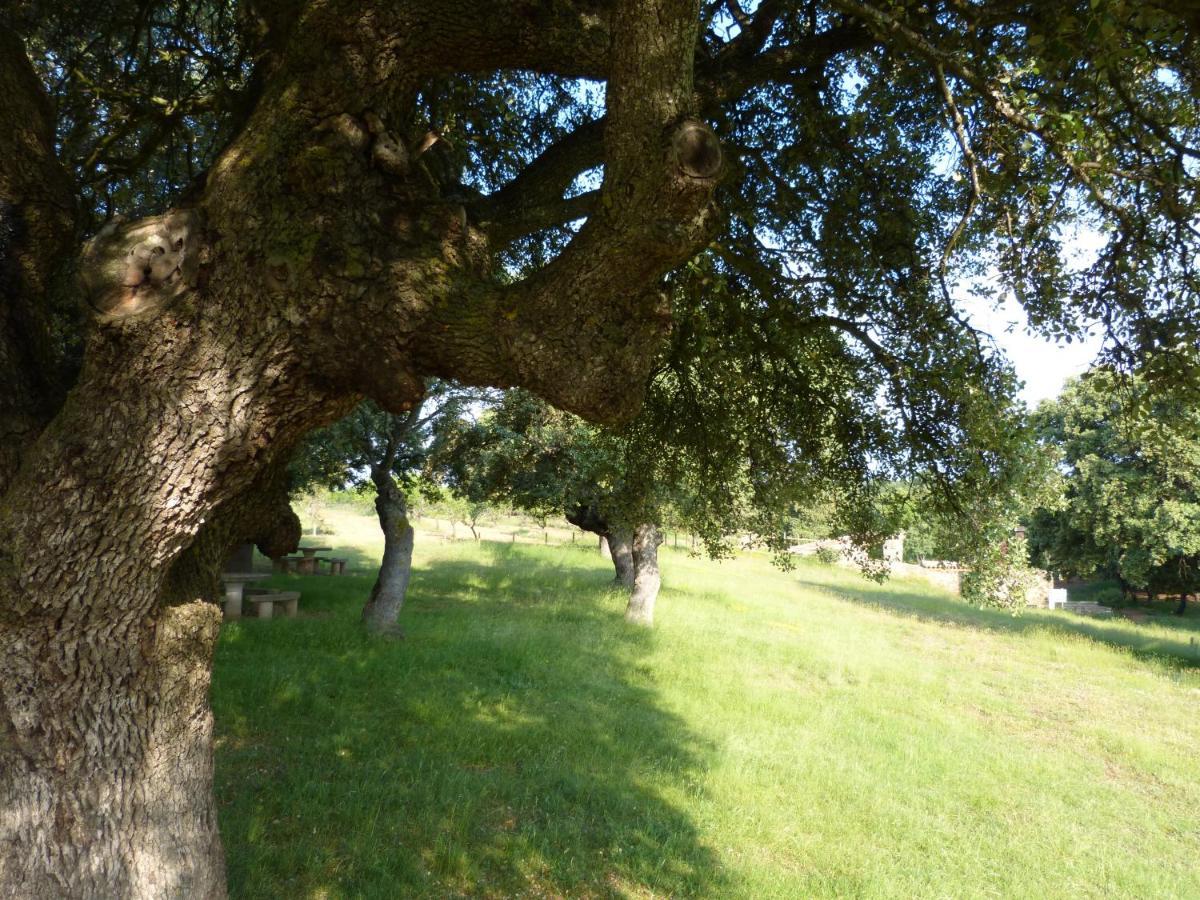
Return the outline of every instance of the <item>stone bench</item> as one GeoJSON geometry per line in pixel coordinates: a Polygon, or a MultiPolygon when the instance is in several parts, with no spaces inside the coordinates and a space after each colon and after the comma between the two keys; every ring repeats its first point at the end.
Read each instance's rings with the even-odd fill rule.
{"type": "Polygon", "coordinates": [[[314,569],[311,574],[317,574],[340,575],[344,574],[346,559],[320,556],[313,557],[313,565],[314,569]],[[323,573],[321,569],[321,564],[328,564],[328,570],[323,573]]]}
{"type": "Polygon", "coordinates": [[[273,559],[274,572],[282,574],[286,574],[298,571],[298,565],[304,557],[300,556],[286,556],[273,559]]]}
{"type": "Polygon", "coordinates": [[[243,599],[247,584],[267,578],[266,574],[247,572],[225,572],[220,576],[224,593],[222,604],[224,617],[228,619],[239,619],[242,613],[243,599]]]}
{"type": "Polygon", "coordinates": [[[297,591],[281,591],[255,590],[246,592],[244,600],[253,606],[255,616],[259,618],[271,618],[277,605],[282,606],[284,615],[288,617],[295,617],[298,613],[298,603],[301,593],[297,591]]]}

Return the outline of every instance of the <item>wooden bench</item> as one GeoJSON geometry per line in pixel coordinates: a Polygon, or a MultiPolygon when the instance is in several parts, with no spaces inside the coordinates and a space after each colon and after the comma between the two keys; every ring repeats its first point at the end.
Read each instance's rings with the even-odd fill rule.
{"type": "Polygon", "coordinates": [[[276,591],[261,589],[253,589],[245,593],[244,601],[254,606],[255,616],[259,618],[272,618],[277,605],[282,607],[285,617],[295,617],[298,613],[298,603],[301,593],[297,591],[276,591]]]}

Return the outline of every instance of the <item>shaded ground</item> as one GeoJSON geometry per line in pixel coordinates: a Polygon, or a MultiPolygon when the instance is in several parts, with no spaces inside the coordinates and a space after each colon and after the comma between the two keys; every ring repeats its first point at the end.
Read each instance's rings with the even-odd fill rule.
{"type": "Polygon", "coordinates": [[[356,621],[373,576],[370,518],[326,542],[360,549],[363,575],[345,578],[284,578],[304,591],[301,607],[318,617],[226,625],[218,647],[213,692],[218,729],[217,784],[233,897],[692,897],[733,898],[989,896],[1062,897],[1200,897],[1200,784],[1193,759],[1200,742],[1200,684],[1189,619],[1172,626],[978,610],[913,583],[871,584],[851,572],[807,563],[784,575],[753,556],[717,565],[663,548],[665,584],[653,635],[624,625],[621,596],[606,593],[612,570],[593,550],[417,539],[417,565],[402,641],[368,641],[356,621]]]}
{"type": "Polygon", "coordinates": [[[719,866],[687,815],[661,796],[661,787],[686,784],[702,750],[687,724],[658,706],[654,690],[629,680],[651,637],[624,628],[606,592],[607,573],[531,560],[489,566],[488,557],[504,556],[504,545],[485,545],[472,560],[443,561],[416,582],[405,617],[405,641],[373,641],[359,634],[356,615],[371,578],[278,578],[303,590],[309,620],[227,623],[220,643],[214,701],[219,727],[219,799],[234,896],[514,896],[538,888],[550,896],[623,896],[621,885],[638,884],[660,895],[721,895],[719,866]],[[547,592],[572,598],[569,604],[555,603],[547,592]]]}

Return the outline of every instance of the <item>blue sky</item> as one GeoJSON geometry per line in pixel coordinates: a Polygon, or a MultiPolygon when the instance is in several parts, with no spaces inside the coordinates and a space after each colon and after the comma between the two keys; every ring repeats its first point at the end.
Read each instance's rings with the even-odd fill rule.
{"type": "MultiPolygon", "coordinates": [[[[1068,344],[1058,344],[1029,331],[1027,318],[1020,304],[1009,294],[1002,305],[995,308],[980,299],[967,299],[965,294],[956,290],[956,298],[968,314],[972,323],[991,335],[1013,363],[1018,375],[1025,384],[1020,395],[1032,409],[1042,400],[1056,396],[1067,378],[1081,374],[1093,363],[1102,348],[1102,339],[1096,333],[1068,344]]],[[[1105,236],[1083,222],[1063,229],[1064,256],[1073,268],[1082,269],[1092,264],[1106,241],[1105,236]]]]}
{"type": "Polygon", "coordinates": [[[1069,344],[1056,344],[1040,336],[1029,334],[1025,313],[1016,301],[1010,298],[998,310],[980,302],[968,302],[963,305],[968,309],[972,323],[991,334],[1013,363],[1019,376],[1025,384],[1020,395],[1032,409],[1043,399],[1056,396],[1067,378],[1081,373],[1091,365],[1101,347],[1101,341],[1095,335],[1085,341],[1069,344]]]}

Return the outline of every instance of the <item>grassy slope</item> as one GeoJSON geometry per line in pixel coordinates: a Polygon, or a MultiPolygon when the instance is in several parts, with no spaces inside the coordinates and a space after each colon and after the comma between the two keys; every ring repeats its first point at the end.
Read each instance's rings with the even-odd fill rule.
{"type": "MultiPolygon", "coordinates": [[[[813,565],[785,575],[753,557],[718,565],[667,551],[657,630],[651,635],[624,626],[607,564],[585,549],[436,542],[418,537],[417,568],[404,620],[407,640],[381,643],[361,636],[356,619],[372,576],[293,580],[304,590],[304,619],[228,624],[218,649],[212,693],[218,726],[217,784],[234,897],[664,896],[767,897],[854,896],[1200,897],[1200,655],[1194,621],[1175,627],[975,611],[920,584],[873,585],[850,573],[813,565]]],[[[372,521],[340,514],[334,541],[365,574],[379,545],[372,521]]]]}

